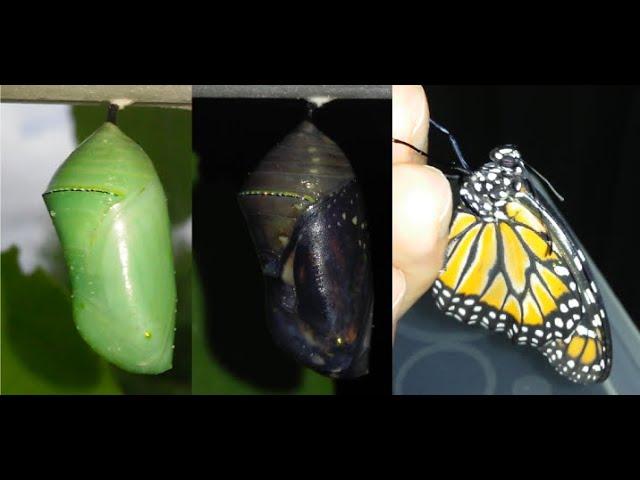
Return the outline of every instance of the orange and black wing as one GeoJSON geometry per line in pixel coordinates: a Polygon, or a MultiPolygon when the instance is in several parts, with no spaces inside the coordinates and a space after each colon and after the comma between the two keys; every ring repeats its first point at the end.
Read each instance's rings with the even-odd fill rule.
{"type": "Polygon", "coordinates": [[[472,209],[462,205],[456,210],[452,223],[444,268],[432,289],[437,305],[444,313],[470,325],[477,324],[494,331],[503,332],[516,343],[534,346],[544,355],[560,374],[577,383],[591,383],[605,380],[611,364],[610,345],[604,310],[595,285],[590,279],[586,268],[577,269],[573,254],[577,258],[584,255],[574,245],[566,231],[538,204],[513,198],[502,203],[497,214],[490,222],[475,214],[472,209]]]}

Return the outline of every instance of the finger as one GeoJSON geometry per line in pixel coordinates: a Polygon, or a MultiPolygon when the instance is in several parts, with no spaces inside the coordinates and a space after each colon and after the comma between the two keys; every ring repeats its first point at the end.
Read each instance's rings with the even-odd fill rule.
{"type": "Polygon", "coordinates": [[[392,275],[393,297],[392,309],[393,313],[392,318],[392,338],[395,338],[395,331],[398,318],[395,313],[398,309],[404,298],[406,293],[406,281],[404,273],[399,269],[393,266],[392,267],[392,275]]]}
{"type": "Polygon", "coordinates": [[[437,276],[441,268],[447,243],[452,204],[451,188],[448,181],[440,171],[429,166],[410,164],[402,164],[393,166],[393,266],[402,272],[406,286],[402,298],[394,298],[393,319],[397,320],[431,285],[437,276]]]}
{"type": "MultiPolygon", "coordinates": [[[[393,138],[407,143],[424,152],[427,152],[427,144],[429,124],[429,110],[424,89],[419,85],[393,85],[392,114],[392,134],[393,138]]],[[[422,164],[426,163],[426,157],[405,145],[393,142],[393,163],[411,163],[422,164]]]]}

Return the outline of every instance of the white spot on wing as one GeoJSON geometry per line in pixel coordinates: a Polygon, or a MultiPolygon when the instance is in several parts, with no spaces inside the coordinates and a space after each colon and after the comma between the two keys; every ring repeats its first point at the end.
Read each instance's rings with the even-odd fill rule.
{"type": "Polygon", "coordinates": [[[559,266],[555,266],[554,269],[555,273],[561,276],[565,276],[569,274],[569,271],[565,267],[558,265],[559,266]]]}

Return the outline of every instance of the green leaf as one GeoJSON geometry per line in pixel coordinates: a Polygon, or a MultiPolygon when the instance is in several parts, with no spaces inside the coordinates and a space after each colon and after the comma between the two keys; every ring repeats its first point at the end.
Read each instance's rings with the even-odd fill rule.
{"type": "Polygon", "coordinates": [[[329,379],[307,368],[303,368],[303,375],[299,387],[291,391],[272,391],[258,388],[235,377],[218,364],[209,351],[204,332],[205,327],[204,300],[196,270],[195,264],[192,269],[192,280],[191,284],[192,298],[192,328],[193,332],[192,339],[192,394],[229,394],[242,395],[265,394],[308,394],[321,395],[334,393],[333,382],[329,379]]]}
{"type": "Polygon", "coordinates": [[[1,316],[1,384],[2,394],[117,394],[121,392],[107,363],[91,350],[76,331],[72,318],[71,303],[67,293],[45,272],[39,269],[30,275],[23,275],[18,263],[18,249],[14,247],[1,254],[1,289],[2,293],[1,316]]]}
{"type": "MultiPolygon", "coordinates": [[[[192,151],[191,142],[191,111],[188,110],[132,106],[126,108],[118,113],[117,122],[119,128],[128,136],[141,146],[153,162],[167,195],[170,218],[173,224],[181,223],[191,215],[191,197],[192,185],[197,169],[197,159],[192,151]]],[[[107,106],[75,106],[73,110],[76,128],[76,137],[79,144],[105,122],[107,115],[107,106]]]]}

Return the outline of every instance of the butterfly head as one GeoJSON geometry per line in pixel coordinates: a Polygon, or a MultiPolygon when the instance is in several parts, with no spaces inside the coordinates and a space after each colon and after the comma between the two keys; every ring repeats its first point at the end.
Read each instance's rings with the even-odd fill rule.
{"type": "Polygon", "coordinates": [[[492,150],[489,155],[490,161],[500,168],[504,176],[517,176],[521,174],[524,169],[524,164],[520,154],[514,145],[505,145],[500,147],[499,147],[492,150]]]}

